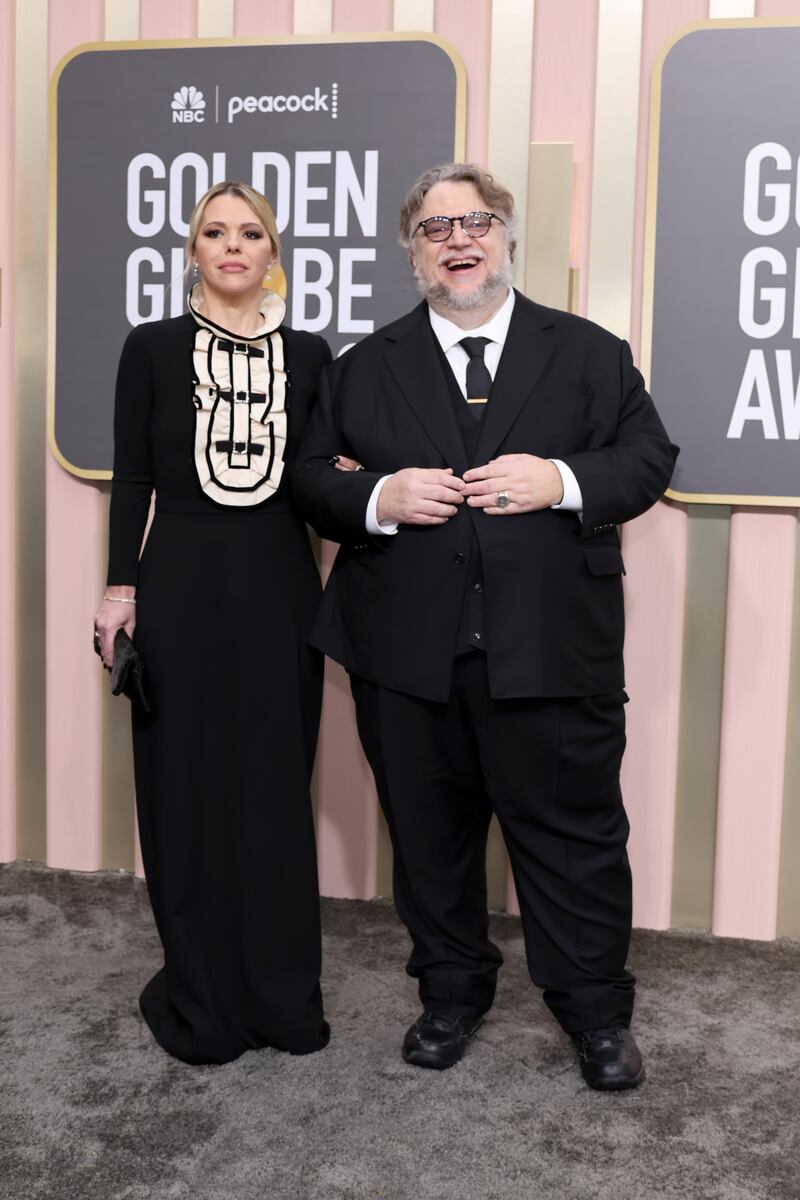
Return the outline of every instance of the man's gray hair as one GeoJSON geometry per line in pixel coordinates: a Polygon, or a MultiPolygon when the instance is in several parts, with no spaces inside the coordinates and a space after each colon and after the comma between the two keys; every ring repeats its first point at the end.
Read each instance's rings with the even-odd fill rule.
{"type": "Polygon", "coordinates": [[[400,210],[400,242],[409,251],[411,247],[420,211],[427,193],[440,182],[469,183],[475,187],[488,211],[494,212],[506,222],[506,234],[510,258],[512,262],[516,243],[514,234],[516,218],[513,195],[485,169],[475,163],[447,163],[433,167],[421,175],[406,195],[400,210]]]}

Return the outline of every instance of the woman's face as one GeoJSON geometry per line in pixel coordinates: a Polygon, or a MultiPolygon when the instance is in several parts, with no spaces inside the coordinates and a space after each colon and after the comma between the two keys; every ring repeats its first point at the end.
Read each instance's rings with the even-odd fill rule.
{"type": "Polygon", "coordinates": [[[206,206],[194,249],[194,257],[202,276],[204,292],[209,297],[216,296],[227,301],[260,295],[263,278],[276,259],[275,249],[269,236],[256,215],[244,199],[234,195],[224,194],[214,197],[206,206]]]}

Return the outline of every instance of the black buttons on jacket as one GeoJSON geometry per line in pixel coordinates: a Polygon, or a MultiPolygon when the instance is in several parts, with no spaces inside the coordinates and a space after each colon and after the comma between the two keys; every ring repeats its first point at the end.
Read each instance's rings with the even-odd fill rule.
{"type": "Polygon", "coordinates": [[[479,632],[473,632],[470,636],[470,641],[478,645],[482,643],[482,634],[479,632]]]}
{"type": "Polygon", "coordinates": [[[478,581],[473,584],[473,592],[479,593],[483,591],[483,586],[482,582],[478,581]]]}
{"type": "Polygon", "coordinates": [[[456,552],[453,557],[454,564],[461,565],[466,561],[466,556],[461,552],[456,552]]]}

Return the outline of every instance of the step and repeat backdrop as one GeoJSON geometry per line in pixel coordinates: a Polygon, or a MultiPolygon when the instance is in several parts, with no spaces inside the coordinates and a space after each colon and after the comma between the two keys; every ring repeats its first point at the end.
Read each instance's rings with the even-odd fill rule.
{"type": "Polygon", "coordinates": [[[799,505],[800,493],[800,203],[797,114],[800,107],[800,27],[741,27],[693,30],[671,47],[660,75],[660,119],[654,169],[654,238],[651,382],[671,435],[682,447],[670,494],[680,499],[725,503],[799,505]]]}
{"type": "MultiPolygon", "coordinates": [[[[120,347],[131,326],[181,312],[186,224],[195,199],[216,180],[237,176],[267,192],[279,219],[289,322],[324,334],[336,354],[417,301],[410,271],[396,239],[399,200],[418,173],[435,162],[461,156],[483,163],[514,191],[519,212],[517,286],[547,223],[529,205],[530,143],[568,143],[573,163],[569,253],[574,310],[629,339],[681,455],[669,498],[623,529],[627,603],[628,747],[623,772],[637,925],[711,927],[716,933],[763,938],[800,933],[800,694],[800,464],[798,210],[800,0],[375,0],[12,0],[0,6],[0,283],[0,391],[15,401],[0,406],[0,659],[16,668],[0,673],[0,861],[27,858],[77,870],[137,869],[128,707],[111,697],[91,650],[91,621],[103,586],[114,381],[120,347]]],[[[346,679],[329,669],[315,785],[322,892],[367,898],[390,891],[391,858],[356,735],[346,679]]],[[[494,908],[515,906],[499,838],[490,839],[489,896],[494,908]]]]}
{"type": "Polygon", "coordinates": [[[399,205],[412,180],[433,163],[452,160],[464,144],[464,70],[455,53],[431,38],[391,38],[310,44],[160,46],[152,43],[98,45],[79,49],[60,67],[54,81],[55,180],[53,441],[61,463],[82,476],[109,476],[113,457],[112,402],[119,350],[130,326],[182,313],[186,294],[184,245],[193,206],[210,186],[225,179],[246,181],[269,198],[276,213],[290,326],[323,334],[336,354],[416,303],[413,281],[397,237],[399,205]]]}

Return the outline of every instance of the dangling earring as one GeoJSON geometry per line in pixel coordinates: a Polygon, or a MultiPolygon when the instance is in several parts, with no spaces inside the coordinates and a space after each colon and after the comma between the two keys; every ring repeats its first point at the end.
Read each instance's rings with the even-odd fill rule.
{"type": "Polygon", "coordinates": [[[199,270],[197,262],[193,260],[192,269],[192,274],[194,279],[197,280],[199,277],[199,270]]]}

